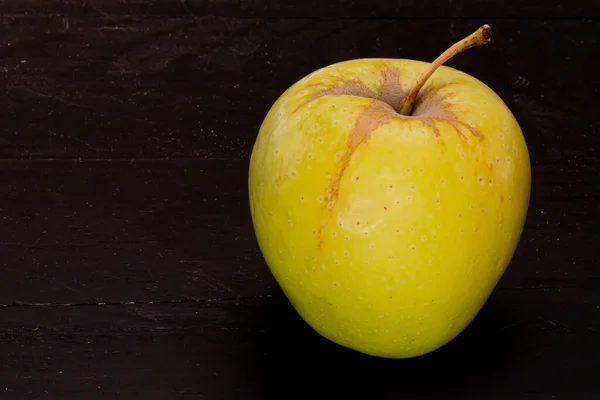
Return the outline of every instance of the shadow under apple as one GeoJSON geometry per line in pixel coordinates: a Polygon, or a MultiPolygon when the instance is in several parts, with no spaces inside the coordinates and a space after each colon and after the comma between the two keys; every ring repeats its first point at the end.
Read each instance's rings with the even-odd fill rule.
{"type": "Polygon", "coordinates": [[[273,297],[259,344],[261,374],[263,390],[267,399],[314,398],[332,394],[335,398],[378,399],[393,395],[393,398],[430,398],[433,394],[437,398],[464,398],[481,390],[488,391],[490,386],[502,386],[502,378],[517,349],[508,329],[510,319],[492,297],[474,320],[460,335],[447,345],[429,354],[415,358],[394,360],[368,356],[337,345],[321,337],[302,320],[285,297],[280,293],[273,297]]]}

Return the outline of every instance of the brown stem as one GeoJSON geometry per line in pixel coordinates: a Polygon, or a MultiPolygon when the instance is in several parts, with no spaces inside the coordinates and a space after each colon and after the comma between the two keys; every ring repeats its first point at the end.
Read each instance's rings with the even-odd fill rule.
{"type": "Polygon", "coordinates": [[[438,67],[454,56],[472,47],[477,46],[484,45],[490,42],[491,38],[490,33],[490,26],[486,24],[483,25],[475,32],[454,44],[445,51],[426,69],[420,75],[412,88],[407,95],[402,101],[399,107],[399,113],[402,115],[409,115],[412,111],[413,105],[418,93],[425,83],[438,67]]]}

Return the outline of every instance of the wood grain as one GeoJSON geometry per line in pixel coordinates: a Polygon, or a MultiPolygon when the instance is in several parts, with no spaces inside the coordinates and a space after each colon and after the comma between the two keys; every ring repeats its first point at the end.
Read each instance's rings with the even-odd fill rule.
{"type": "Polygon", "coordinates": [[[536,0],[465,0],[460,2],[451,0],[402,0],[373,2],[368,0],[356,0],[333,2],[326,2],[318,0],[285,0],[281,1],[257,0],[250,1],[234,0],[154,0],[150,1],[134,0],[96,0],[92,1],[80,0],[21,0],[4,3],[0,8],[13,13],[39,12],[43,11],[57,14],[72,13],[88,13],[94,16],[108,19],[117,15],[156,15],[166,17],[186,15],[196,18],[201,18],[208,15],[244,18],[252,17],[265,18],[387,18],[405,19],[426,18],[515,18],[519,19],[528,18],[563,19],[569,18],[596,17],[600,14],[600,7],[595,0],[578,0],[565,3],[536,0]]]}
{"type": "MultiPolygon", "coordinates": [[[[29,15],[7,18],[2,36],[4,50],[0,56],[6,72],[0,76],[0,84],[6,87],[6,95],[0,98],[0,114],[4,122],[0,137],[0,158],[211,158],[248,158],[261,122],[272,103],[292,83],[316,69],[335,62],[358,57],[400,57],[431,61],[449,45],[487,21],[443,20],[428,21],[412,20],[277,20],[206,18],[201,23],[185,16],[165,20],[158,16],[134,17],[121,14],[108,19],[76,14],[67,19],[29,15]],[[407,35],[420,38],[417,45],[402,39],[407,35]]],[[[600,117],[595,111],[595,99],[600,82],[591,58],[596,54],[600,25],[590,20],[560,21],[531,21],[497,20],[492,23],[492,44],[455,57],[448,64],[471,74],[485,82],[501,96],[517,117],[531,146],[533,164],[585,164],[587,160],[597,158],[600,145],[600,117]]]]}
{"type": "Polygon", "coordinates": [[[600,350],[600,322],[597,318],[600,291],[594,290],[557,289],[553,290],[497,291],[473,323],[453,342],[439,351],[418,359],[396,361],[366,357],[332,344],[308,328],[281,296],[201,303],[50,307],[15,307],[0,309],[3,330],[0,336],[0,350],[7,359],[0,367],[4,398],[37,398],[55,394],[92,399],[154,397],[166,398],[255,399],[279,399],[293,394],[296,398],[309,397],[315,393],[365,399],[385,399],[389,398],[418,399],[442,395],[448,398],[481,399],[527,398],[534,399],[578,397],[583,398],[597,390],[596,372],[600,365],[597,354],[600,350]],[[579,317],[571,312],[576,306],[579,317]]]}
{"type": "MultiPolygon", "coordinates": [[[[250,218],[247,194],[247,162],[211,160],[151,161],[41,161],[5,162],[0,173],[0,193],[3,228],[0,232],[0,249],[4,255],[0,267],[0,303],[77,303],[179,300],[183,298],[207,298],[271,294],[278,290],[258,250],[250,218]]],[[[600,190],[594,170],[561,171],[552,165],[533,168],[533,197],[525,231],[519,249],[500,286],[509,288],[554,287],[583,287],[600,289],[600,272],[596,267],[598,260],[597,253],[590,251],[600,233],[597,223],[600,217],[596,199],[600,196],[600,190]]]]}
{"type": "Polygon", "coordinates": [[[129,0],[21,0],[0,3],[0,253],[0,368],[2,399],[76,398],[249,399],[313,398],[317,394],[370,399],[599,399],[600,275],[597,239],[600,235],[600,117],[596,110],[599,82],[594,60],[597,52],[599,2],[588,0],[569,2],[466,0],[347,1],[129,0]],[[248,208],[247,173],[249,155],[262,119],[275,99],[294,81],[322,66],[357,57],[399,57],[428,60],[484,22],[492,25],[492,43],[456,57],[448,64],[476,76],[494,89],[514,112],[526,136],[532,160],[533,183],[531,205],[521,243],[508,270],[477,319],[453,342],[436,352],[418,359],[394,361],[366,357],[337,346],[317,335],[298,317],[273,280],[256,245],[248,208]]]}
{"type": "Polygon", "coordinates": [[[180,300],[184,298],[208,298],[265,294],[273,281],[265,269],[255,241],[249,218],[249,208],[247,204],[246,163],[222,161],[172,162],[83,162],[63,161],[59,162],[27,162],[5,163],[0,175],[0,181],[10,183],[1,187],[3,228],[0,232],[0,249],[4,255],[0,268],[3,277],[0,281],[0,303],[72,303],[180,300]]]}

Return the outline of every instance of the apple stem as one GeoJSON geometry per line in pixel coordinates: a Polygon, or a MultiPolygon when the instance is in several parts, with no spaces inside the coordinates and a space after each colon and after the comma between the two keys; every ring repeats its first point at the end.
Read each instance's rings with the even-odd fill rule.
{"type": "Polygon", "coordinates": [[[454,56],[472,47],[488,44],[491,40],[490,31],[490,26],[486,24],[479,27],[477,31],[457,42],[445,51],[426,69],[420,74],[412,88],[400,104],[398,112],[402,115],[409,116],[412,111],[414,102],[419,92],[425,83],[438,67],[454,56]]]}

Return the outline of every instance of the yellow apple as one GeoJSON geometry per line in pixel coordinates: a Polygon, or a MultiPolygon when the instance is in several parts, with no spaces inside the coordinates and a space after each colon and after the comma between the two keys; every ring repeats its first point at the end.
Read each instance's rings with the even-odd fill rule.
{"type": "Polygon", "coordinates": [[[471,322],[486,301],[509,264],[522,232],[530,198],[530,159],[522,131],[510,110],[496,93],[475,77],[440,64],[464,49],[490,41],[487,24],[446,51],[433,63],[404,59],[362,59],[340,62],[317,70],[289,87],[268,111],[255,143],[249,166],[249,200],[256,239],[270,271],[300,316],[316,331],[334,343],[371,355],[389,358],[409,358],[431,352],[451,341],[471,322]]]}

